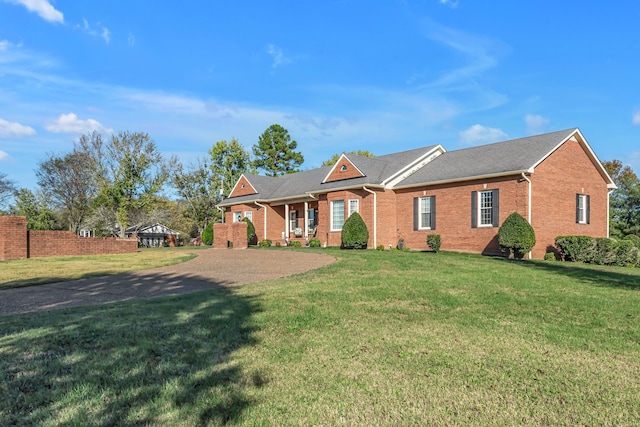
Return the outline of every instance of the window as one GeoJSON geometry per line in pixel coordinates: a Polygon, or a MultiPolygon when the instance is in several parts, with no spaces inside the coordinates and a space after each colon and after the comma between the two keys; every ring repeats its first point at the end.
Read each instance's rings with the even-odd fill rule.
{"type": "Polygon", "coordinates": [[[352,213],[359,212],[359,200],[357,199],[349,199],[349,209],[348,216],[351,216],[352,213]]]}
{"type": "Polygon", "coordinates": [[[242,213],[240,212],[234,212],[233,215],[233,222],[240,222],[242,219],[242,213]]]}
{"type": "Polygon", "coordinates": [[[477,192],[477,191],[472,192],[472,227],[499,227],[499,190],[495,189],[493,190],[481,191],[477,192]]]}
{"type": "Polygon", "coordinates": [[[308,213],[309,227],[311,229],[317,226],[317,209],[311,208],[312,209],[308,209],[308,213]]]}
{"type": "Polygon", "coordinates": [[[252,211],[248,210],[250,211],[245,211],[244,213],[244,217],[250,219],[248,220],[253,221],[252,216],[252,211]]]}
{"type": "Polygon", "coordinates": [[[337,200],[331,202],[331,231],[338,231],[342,229],[344,222],[344,200],[337,200]]]}
{"type": "Polygon", "coordinates": [[[298,229],[298,220],[297,211],[293,210],[289,212],[289,221],[290,219],[289,230],[293,232],[297,227],[298,229]]]}
{"type": "Polygon", "coordinates": [[[590,196],[582,194],[576,194],[576,223],[586,224],[590,224],[590,196]]]}
{"type": "Polygon", "coordinates": [[[434,230],[436,225],[436,196],[428,196],[424,197],[414,198],[414,230],[434,230]]]}
{"type": "Polygon", "coordinates": [[[348,168],[347,165],[342,165],[340,169],[341,172],[343,172],[347,171],[348,168]]]}

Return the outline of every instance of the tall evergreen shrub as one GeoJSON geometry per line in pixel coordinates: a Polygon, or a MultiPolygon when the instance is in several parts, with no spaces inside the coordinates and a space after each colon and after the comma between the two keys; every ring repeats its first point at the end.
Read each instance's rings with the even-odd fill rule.
{"type": "Polygon", "coordinates": [[[368,244],[369,234],[367,227],[361,216],[357,212],[350,215],[344,223],[341,234],[342,248],[351,249],[366,249],[368,244]]]}
{"type": "Polygon", "coordinates": [[[254,239],[256,235],[255,230],[255,228],[251,221],[248,217],[243,217],[242,221],[247,223],[247,242],[250,246],[253,242],[254,239]]]}
{"type": "Polygon", "coordinates": [[[532,249],[536,242],[535,233],[532,227],[524,217],[516,212],[514,212],[507,217],[499,229],[498,234],[499,243],[502,251],[508,253],[509,259],[517,258],[521,258],[532,249]]]}
{"type": "Polygon", "coordinates": [[[205,228],[202,233],[201,238],[203,244],[208,245],[212,245],[213,241],[213,223],[209,223],[205,228]]]}

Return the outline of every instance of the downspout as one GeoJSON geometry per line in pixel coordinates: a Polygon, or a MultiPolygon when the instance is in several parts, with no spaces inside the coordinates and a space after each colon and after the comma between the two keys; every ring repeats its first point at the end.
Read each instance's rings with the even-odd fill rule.
{"type": "Polygon", "coordinates": [[[362,189],[373,195],[374,202],[373,219],[373,223],[374,227],[373,232],[373,244],[374,248],[377,248],[377,194],[376,192],[369,189],[365,186],[363,186],[362,189]]]}
{"type": "Polygon", "coordinates": [[[217,206],[216,207],[221,213],[221,222],[223,223],[225,222],[225,218],[226,208],[224,209],[217,206]]]}
{"type": "Polygon", "coordinates": [[[615,190],[609,190],[607,194],[607,210],[606,208],[607,214],[607,225],[606,229],[607,233],[607,238],[611,237],[610,236],[610,220],[611,222],[610,215],[610,194],[615,190]]]}
{"type": "Polygon", "coordinates": [[[267,213],[266,206],[263,205],[256,201],[257,202],[254,202],[255,205],[263,209],[264,209],[263,222],[263,239],[267,239],[267,213]]]}
{"type": "MultiPolygon", "coordinates": [[[[530,225],[533,225],[531,224],[532,216],[532,181],[526,176],[524,172],[522,172],[522,178],[528,182],[528,213],[527,211],[528,218],[527,218],[530,225]]],[[[530,260],[531,258],[532,260],[532,253],[530,250],[528,254],[530,260]]]]}

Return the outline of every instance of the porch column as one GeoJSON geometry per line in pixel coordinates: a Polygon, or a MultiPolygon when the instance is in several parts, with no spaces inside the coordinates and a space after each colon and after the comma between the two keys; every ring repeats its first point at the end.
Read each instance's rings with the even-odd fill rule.
{"type": "Polygon", "coordinates": [[[308,238],[309,223],[308,212],[308,202],[305,201],[304,204],[304,234],[305,238],[308,238]]]}
{"type": "Polygon", "coordinates": [[[285,204],[285,238],[288,238],[289,236],[289,204],[285,204]]]}

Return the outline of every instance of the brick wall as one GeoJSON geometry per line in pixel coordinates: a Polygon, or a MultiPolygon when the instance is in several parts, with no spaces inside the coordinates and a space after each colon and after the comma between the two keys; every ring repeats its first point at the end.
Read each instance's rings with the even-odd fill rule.
{"type": "Polygon", "coordinates": [[[69,231],[33,230],[27,231],[27,222],[25,217],[0,216],[0,260],[31,258],[40,257],[90,255],[132,253],[137,252],[138,246],[136,239],[124,240],[113,238],[89,238],[81,237],[69,231]]]}
{"type": "Polygon", "coordinates": [[[229,244],[232,244],[233,249],[245,249],[248,247],[247,236],[247,223],[243,222],[237,222],[233,223],[218,223],[214,224],[214,248],[220,249],[229,247],[229,244]]]}
{"type": "Polygon", "coordinates": [[[23,259],[28,257],[27,234],[27,221],[25,217],[9,216],[0,216],[0,260],[23,259]]]}

